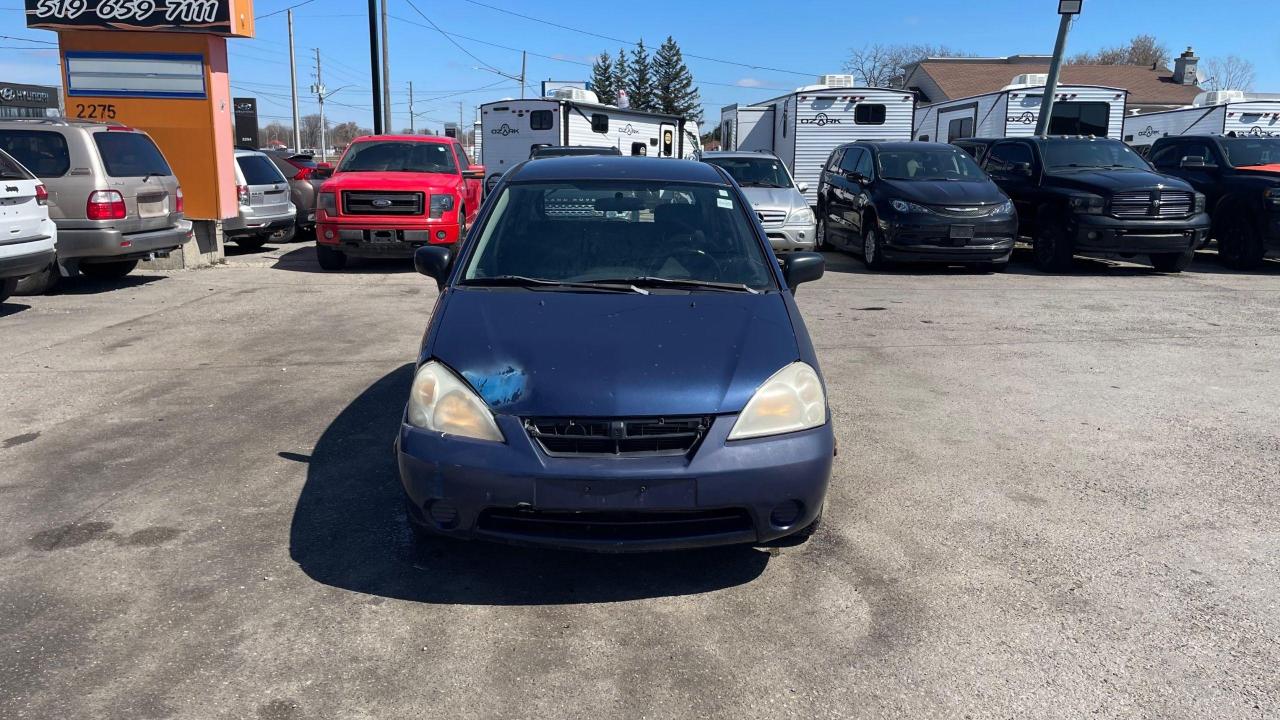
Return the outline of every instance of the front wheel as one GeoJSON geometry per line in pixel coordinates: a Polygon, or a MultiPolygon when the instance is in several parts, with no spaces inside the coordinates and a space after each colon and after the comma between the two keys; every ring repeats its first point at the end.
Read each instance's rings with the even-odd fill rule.
{"type": "Polygon", "coordinates": [[[1194,258],[1195,250],[1192,248],[1187,251],[1182,253],[1170,253],[1152,254],[1150,257],[1152,264],[1157,271],[1165,273],[1179,273],[1189,267],[1194,258]]]}
{"type": "Polygon", "coordinates": [[[817,222],[816,232],[816,249],[820,251],[825,250],[831,250],[832,246],[827,238],[827,231],[825,219],[820,218],[817,222]]]}
{"type": "Polygon", "coordinates": [[[878,230],[873,223],[864,233],[863,244],[863,257],[866,267],[870,270],[882,270],[886,268],[887,264],[883,257],[883,247],[878,230]]]}
{"type": "Polygon", "coordinates": [[[1261,235],[1252,219],[1243,213],[1241,208],[1232,208],[1225,211],[1231,214],[1222,224],[1218,237],[1219,260],[1230,269],[1243,270],[1255,269],[1263,263],[1265,256],[1265,248],[1261,235]]]}
{"type": "Polygon", "coordinates": [[[1043,272],[1066,272],[1071,269],[1073,261],[1073,245],[1065,230],[1066,220],[1056,217],[1048,217],[1042,224],[1033,240],[1034,261],[1037,268],[1043,272]]]}
{"type": "Polygon", "coordinates": [[[37,272],[16,280],[15,294],[28,296],[41,295],[51,292],[57,285],[60,279],[58,264],[54,262],[37,272]]]}
{"type": "Polygon", "coordinates": [[[339,271],[345,269],[347,262],[347,258],[346,254],[325,245],[316,245],[317,260],[321,268],[328,271],[339,271]]]}
{"type": "Polygon", "coordinates": [[[123,278],[135,269],[138,264],[138,260],[118,261],[80,264],[80,272],[88,277],[98,279],[116,279],[123,278]]]}

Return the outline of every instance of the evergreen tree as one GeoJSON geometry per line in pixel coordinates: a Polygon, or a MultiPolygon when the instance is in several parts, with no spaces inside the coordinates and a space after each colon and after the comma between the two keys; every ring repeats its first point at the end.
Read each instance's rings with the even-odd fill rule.
{"type": "Polygon", "coordinates": [[[627,59],[624,50],[620,48],[616,59],[613,64],[613,82],[611,87],[617,104],[621,106],[622,95],[629,93],[629,71],[627,59]]]}
{"type": "Polygon", "coordinates": [[[654,111],[656,107],[653,82],[651,60],[642,40],[640,40],[633,51],[629,69],[629,76],[627,85],[630,107],[637,110],[646,111],[654,111]]]}
{"type": "Polygon", "coordinates": [[[608,105],[617,105],[617,97],[614,91],[614,82],[615,76],[612,58],[608,53],[601,53],[593,64],[591,84],[593,89],[601,103],[608,105]]]}
{"type": "Polygon", "coordinates": [[[680,49],[672,37],[668,36],[655,55],[653,66],[655,86],[655,104],[657,110],[689,119],[701,124],[703,117],[699,91],[694,86],[692,76],[685,63],[680,49]]]}

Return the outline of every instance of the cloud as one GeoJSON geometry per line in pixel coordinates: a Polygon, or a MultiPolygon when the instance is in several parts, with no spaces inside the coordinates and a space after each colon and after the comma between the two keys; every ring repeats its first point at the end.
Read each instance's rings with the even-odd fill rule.
{"type": "Polygon", "coordinates": [[[761,87],[765,85],[764,81],[748,77],[747,77],[736,80],[735,84],[740,87],[750,88],[761,87]]]}

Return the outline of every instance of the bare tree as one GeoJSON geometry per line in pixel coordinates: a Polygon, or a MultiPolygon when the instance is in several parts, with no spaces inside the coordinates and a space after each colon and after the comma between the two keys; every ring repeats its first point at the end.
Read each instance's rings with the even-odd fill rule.
{"type": "Polygon", "coordinates": [[[309,148],[318,148],[320,144],[320,117],[317,113],[301,116],[301,141],[304,147],[309,148]]]}
{"type": "Polygon", "coordinates": [[[357,137],[361,136],[361,129],[357,123],[348,121],[334,126],[329,133],[328,142],[332,145],[341,147],[345,146],[357,137]]]}
{"type": "Polygon", "coordinates": [[[1252,90],[1256,75],[1253,62],[1235,55],[1229,55],[1221,58],[1210,58],[1205,61],[1200,76],[1204,79],[1200,85],[1208,90],[1252,90]]]}
{"type": "Polygon", "coordinates": [[[1128,44],[1101,49],[1092,53],[1086,52],[1076,54],[1068,60],[1068,64],[1121,65],[1134,65],[1154,67],[1168,67],[1171,55],[1167,47],[1158,41],[1154,36],[1144,34],[1133,37],[1128,44]]]}
{"type": "Polygon", "coordinates": [[[869,87],[902,87],[906,79],[903,67],[929,57],[962,57],[968,54],[947,47],[920,44],[908,45],[888,45],[876,43],[851,50],[844,67],[845,71],[853,75],[858,84],[869,87]]]}

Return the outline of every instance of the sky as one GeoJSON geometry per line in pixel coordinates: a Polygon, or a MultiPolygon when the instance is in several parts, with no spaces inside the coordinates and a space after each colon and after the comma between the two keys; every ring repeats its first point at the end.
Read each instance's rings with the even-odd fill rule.
{"type": "MultiPolygon", "coordinates": [[[[704,127],[715,127],[721,106],[766,100],[815,81],[818,74],[841,72],[850,50],[867,44],[930,43],[984,56],[1051,53],[1057,29],[1056,0],[915,0],[909,3],[808,0],[783,4],[777,1],[700,2],[655,0],[639,4],[578,0],[531,3],[514,0],[388,0],[393,112],[390,129],[409,127],[408,82],[414,82],[416,126],[437,129],[462,115],[469,125],[480,103],[520,95],[519,82],[493,72],[519,75],[522,49],[528,51],[527,95],[537,96],[542,80],[586,80],[594,57],[642,39],[652,51],[670,34],[679,42],[704,101],[704,127]]],[[[334,123],[352,120],[368,128],[372,123],[366,3],[355,0],[256,0],[257,38],[228,40],[233,95],[259,98],[260,124],[290,121],[288,43],[284,9],[293,5],[301,114],[315,113],[317,104],[310,92],[316,47],[320,49],[326,87],[335,93],[326,103],[326,118],[334,123]]],[[[1190,44],[1202,59],[1235,53],[1255,63],[1257,92],[1280,92],[1280,5],[1241,0],[1218,0],[1210,13],[1203,0],[1085,0],[1083,13],[1072,27],[1067,54],[1121,44],[1139,33],[1153,34],[1176,55],[1190,44]]],[[[57,40],[53,32],[25,29],[21,0],[0,0],[0,81],[58,84],[57,56],[46,43],[57,40]]]]}

